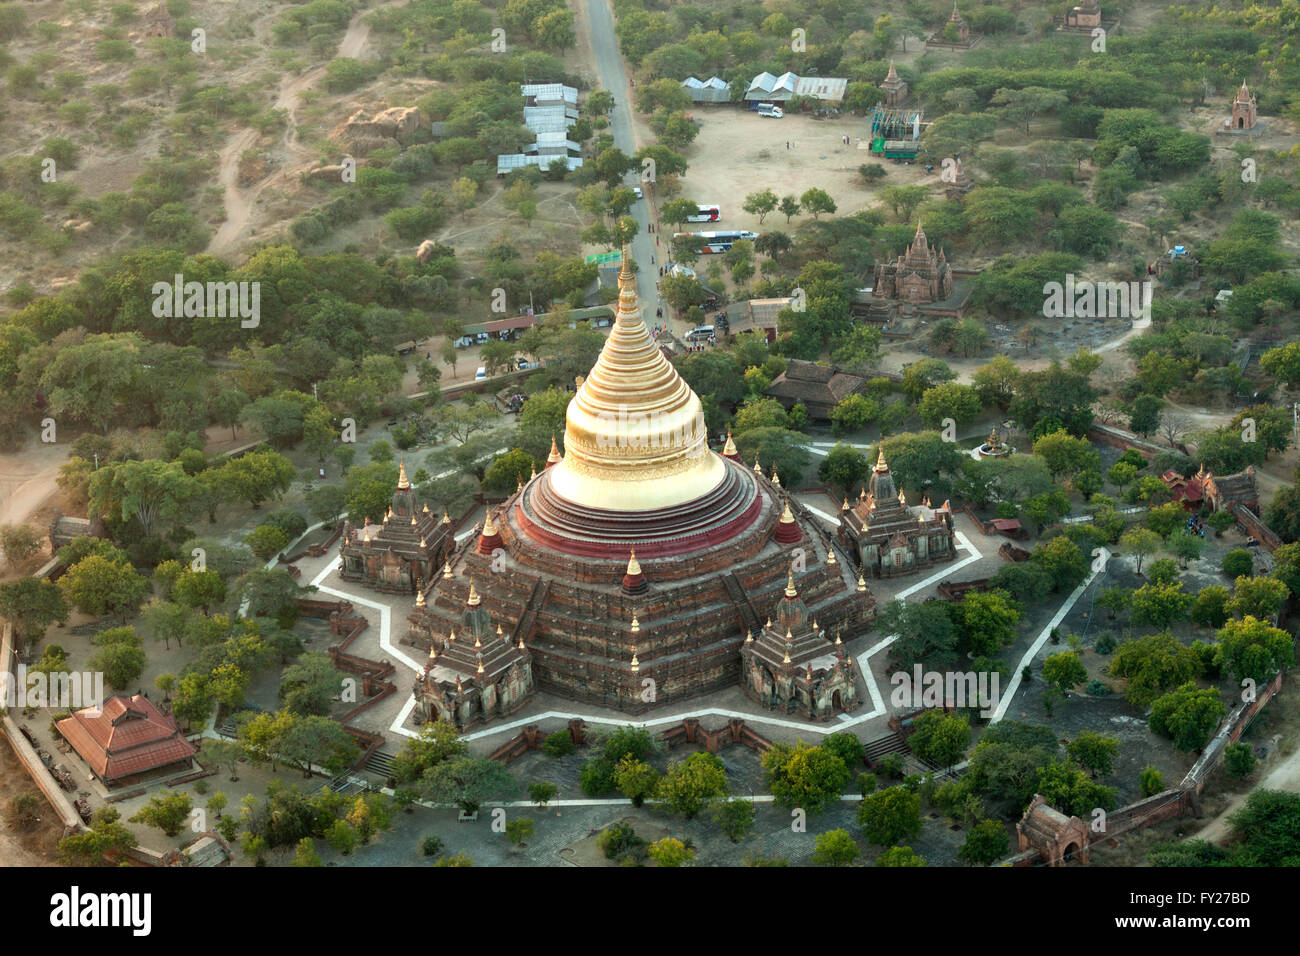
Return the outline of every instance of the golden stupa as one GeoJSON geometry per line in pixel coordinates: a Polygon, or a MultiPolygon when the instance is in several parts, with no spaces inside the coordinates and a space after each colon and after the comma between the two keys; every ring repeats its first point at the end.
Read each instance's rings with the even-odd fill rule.
{"type": "Polygon", "coordinates": [[[619,280],[619,302],[614,325],[596,363],[567,408],[564,458],[549,469],[551,486],[558,497],[589,508],[629,512],[649,511],[678,505],[704,497],[724,480],[727,468],[723,459],[708,448],[702,403],[653,342],[644,323],[626,248],[619,280]]]}

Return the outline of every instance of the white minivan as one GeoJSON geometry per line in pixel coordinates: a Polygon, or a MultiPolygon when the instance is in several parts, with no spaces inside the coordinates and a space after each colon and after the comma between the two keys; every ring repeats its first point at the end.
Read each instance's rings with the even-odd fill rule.
{"type": "Polygon", "coordinates": [[[479,367],[475,374],[475,380],[477,381],[486,379],[487,375],[485,367],[479,367]]]}
{"type": "Polygon", "coordinates": [[[760,117],[769,118],[782,118],[784,114],[782,108],[775,106],[760,106],[757,112],[760,117]]]}

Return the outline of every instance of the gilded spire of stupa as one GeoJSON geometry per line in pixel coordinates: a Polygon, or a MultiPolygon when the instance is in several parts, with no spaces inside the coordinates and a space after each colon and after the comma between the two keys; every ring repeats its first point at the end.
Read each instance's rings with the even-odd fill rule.
{"type": "Polygon", "coordinates": [[[399,474],[397,487],[402,490],[409,489],[411,485],[407,475],[403,459],[399,464],[399,474]]]}
{"type": "Polygon", "coordinates": [[[754,465],[754,470],[755,474],[761,475],[763,474],[760,462],[759,455],[756,453],[754,465]]]}
{"type": "Polygon", "coordinates": [[[490,506],[486,512],[485,521],[481,535],[489,537],[494,536],[498,533],[492,514],[490,506]]]}
{"type": "Polygon", "coordinates": [[[794,583],[793,574],[793,566],[790,567],[788,574],[787,584],[783,593],[788,597],[793,597],[797,596],[797,590],[794,583]]]}
{"type": "Polygon", "coordinates": [[[722,454],[725,456],[734,456],[738,454],[732,435],[730,428],[727,429],[727,437],[722,454]]]}
{"type": "Polygon", "coordinates": [[[561,461],[548,470],[550,490],[564,500],[585,507],[627,512],[669,508],[701,498],[719,486],[727,473],[723,459],[709,449],[701,401],[653,341],[645,324],[627,248],[618,280],[619,292],[615,321],[598,358],[566,410],[565,453],[561,461]]]}
{"type": "Polygon", "coordinates": [[[469,582],[469,591],[466,604],[472,607],[478,606],[481,602],[481,598],[476,589],[472,575],[469,582]]]}
{"type": "Polygon", "coordinates": [[[550,452],[547,458],[548,464],[556,464],[563,460],[558,448],[555,436],[553,433],[550,452]]]}
{"type": "Polygon", "coordinates": [[[885,457],[882,444],[879,449],[878,458],[875,468],[876,471],[888,471],[888,466],[885,457]]]}
{"type": "Polygon", "coordinates": [[[445,561],[444,566],[442,573],[442,577],[445,579],[450,579],[452,576],[452,570],[450,566],[449,561],[445,561]]]}
{"type": "Polygon", "coordinates": [[[635,554],[635,549],[631,548],[626,574],[630,576],[634,576],[642,574],[641,568],[635,554]]]}

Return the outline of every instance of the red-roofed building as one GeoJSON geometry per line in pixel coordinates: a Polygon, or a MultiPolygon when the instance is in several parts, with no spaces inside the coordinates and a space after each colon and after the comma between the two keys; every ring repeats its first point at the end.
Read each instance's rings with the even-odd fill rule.
{"type": "Polygon", "coordinates": [[[1193,510],[1199,510],[1204,496],[1203,483],[1203,476],[1204,468],[1201,472],[1190,478],[1185,478],[1175,470],[1166,471],[1161,477],[1168,488],[1173,501],[1181,501],[1186,509],[1193,510]]]}
{"type": "Polygon", "coordinates": [[[144,696],[113,695],[106,700],[101,709],[86,708],[57,723],[57,728],[100,779],[110,786],[124,783],[147,773],[170,767],[191,766],[196,749],[181,733],[173,719],[163,714],[144,696]]]}

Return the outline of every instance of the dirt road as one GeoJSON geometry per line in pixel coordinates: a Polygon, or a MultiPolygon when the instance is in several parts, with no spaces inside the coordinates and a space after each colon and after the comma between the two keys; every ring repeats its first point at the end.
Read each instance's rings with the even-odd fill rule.
{"type": "Polygon", "coordinates": [[[33,439],[20,451],[0,456],[0,524],[22,524],[59,492],[56,482],[59,467],[71,456],[68,443],[43,443],[33,439]]]}
{"type": "MultiPolygon", "coordinates": [[[[1278,790],[1293,793],[1300,793],[1300,749],[1297,749],[1271,772],[1258,784],[1258,788],[1278,790]]],[[[1228,807],[1192,838],[1215,842],[1219,842],[1229,835],[1227,818],[1244,804],[1248,794],[1241,794],[1234,797],[1228,807]]]]}

